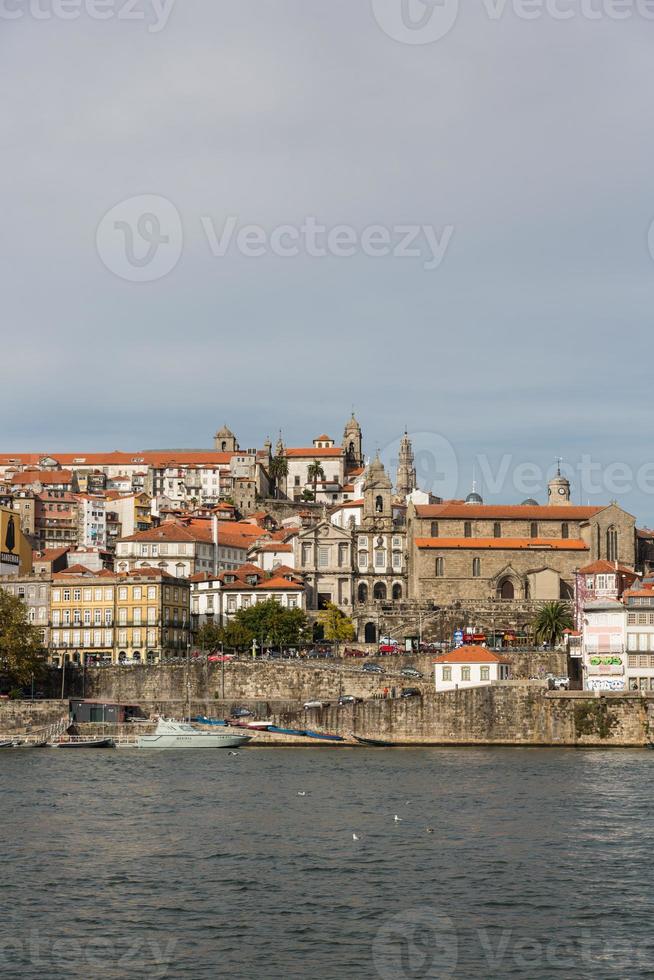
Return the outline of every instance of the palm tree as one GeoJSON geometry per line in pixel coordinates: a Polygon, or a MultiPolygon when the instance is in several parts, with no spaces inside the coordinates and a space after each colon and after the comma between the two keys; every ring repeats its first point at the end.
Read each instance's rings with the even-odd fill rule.
{"type": "Polygon", "coordinates": [[[279,498],[280,481],[287,477],[289,468],[288,461],[285,455],[277,455],[271,459],[269,469],[270,475],[273,479],[275,484],[275,496],[279,498]]]}
{"type": "Polygon", "coordinates": [[[313,484],[313,492],[314,502],[317,498],[317,484],[318,480],[325,481],[325,473],[320,463],[316,460],[309,465],[307,473],[309,478],[313,484]]]}
{"type": "Polygon", "coordinates": [[[532,625],[536,640],[541,643],[547,643],[553,648],[561,639],[566,629],[572,628],[572,619],[569,605],[562,601],[553,601],[544,604],[536,616],[532,625]]]}

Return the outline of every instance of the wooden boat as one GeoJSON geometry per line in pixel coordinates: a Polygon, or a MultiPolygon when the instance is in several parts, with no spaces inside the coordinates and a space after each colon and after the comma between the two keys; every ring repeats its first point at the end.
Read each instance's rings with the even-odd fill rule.
{"type": "Polygon", "coordinates": [[[360,744],[370,747],[394,747],[395,743],[393,743],[378,739],[367,738],[353,734],[352,737],[360,744]]]}
{"type": "Polygon", "coordinates": [[[330,734],[326,733],[321,733],[309,730],[305,730],[305,735],[310,738],[312,738],[337,742],[345,741],[343,737],[339,735],[330,734]]]}
{"type": "Polygon", "coordinates": [[[112,749],[116,747],[115,741],[111,738],[85,738],[81,736],[73,736],[68,740],[58,741],[50,743],[51,747],[57,748],[70,749],[74,748],[81,749],[87,748],[96,749],[112,749]]]}

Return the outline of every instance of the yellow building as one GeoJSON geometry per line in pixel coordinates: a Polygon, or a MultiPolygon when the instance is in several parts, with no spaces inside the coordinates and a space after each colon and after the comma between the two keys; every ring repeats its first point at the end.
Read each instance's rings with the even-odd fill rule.
{"type": "Polygon", "coordinates": [[[175,578],[158,569],[144,568],[125,574],[118,574],[105,570],[97,574],[79,565],[53,575],[50,610],[50,658],[58,666],[64,657],[68,662],[90,665],[97,663],[155,663],[165,658],[185,654],[190,640],[190,586],[188,581],[175,578]]]}
{"type": "Polygon", "coordinates": [[[0,511],[0,576],[22,574],[29,574],[32,569],[32,551],[31,546],[22,532],[20,514],[11,509],[2,507],[0,511]]]}

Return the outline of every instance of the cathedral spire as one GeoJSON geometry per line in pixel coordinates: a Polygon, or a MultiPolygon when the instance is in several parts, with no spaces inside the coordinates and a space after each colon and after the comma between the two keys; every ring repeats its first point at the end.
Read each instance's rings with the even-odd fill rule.
{"type": "Polygon", "coordinates": [[[415,460],[411,441],[405,426],[405,432],[400,442],[396,483],[397,494],[403,498],[407,497],[416,487],[417,483],[415,465],[415,460]]]}

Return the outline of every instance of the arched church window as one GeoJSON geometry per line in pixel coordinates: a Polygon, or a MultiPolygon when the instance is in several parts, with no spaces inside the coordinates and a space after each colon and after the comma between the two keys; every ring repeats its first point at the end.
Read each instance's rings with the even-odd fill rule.
{"type": "Polygon", "coordinates": [[[468,538],[472,537],[472,524],[469,520],[464,523],[464,537],[468,538]]]}
{"type": "Polygon", "coordinates": [[[501,523],[499,522],[495,522],[493,531],[494,533],[494,538],[500,538],[501,536],[501,523]]]}
{"type": "Polygon", "coordinates": [[[538,523],[536,522],[532,522],[530,526],[530,537],[533,538],[537,538],[538,536],[538,523]]]}
{"type": "Polygon", "coordinates": [[[474,558],[472,565],[472,571],[473,577],[477,578],[481,576],[481,562],[480,558],[474,558]]]}
{"type": "Polygon", "coordinates": [[[376,582],[374,588],[373,595],[376,600],[385,600],[387,596],[387,592],[385,584],[381,582],[376,582]]]}
{"type": "Polygon", "coordinates": [[[432,521],[431,524],[431,537],[438,537],[439,535],[439,525],[437,521],[432,521]]]}
{"type": "Polygon", "coordinates": [[[383,513],[383,498],[381,495],[377,495],[375,503],[375,509],[377,513],[383,513]]]}
{"type": "Polygon", "coordinates": [[[358,587],[357,597],[359,603],[364,604],[368,601],[368,586],[364,583],[360,583],[358,587]]]}
{"type": "Polygon", "coordinates": [[[616,561],[618,558],[618,533],[616,527],[613,525],[607,529],[606,536],[607,540],[606,553],[608,561],[616,561]]]}
{"type": "Polygon", "coordinates": [[[562,538],[564,539],[568,539],[569,537],[569,524],[567,523],[563,523],[562,526],[562,538]]]}
{"type": "Polygon", "coordinates": [[[392,590],[392,596],[393,600],[400,600],[402,597],[402,587],[400,583],[394,583],[392,590]]]}
{"type": "Polygon", "coordinates": [[[443,577],[444,573],[444,559],[441,557],[437,557],[435,561],[435,573],[436,577],[443,577]]]}

